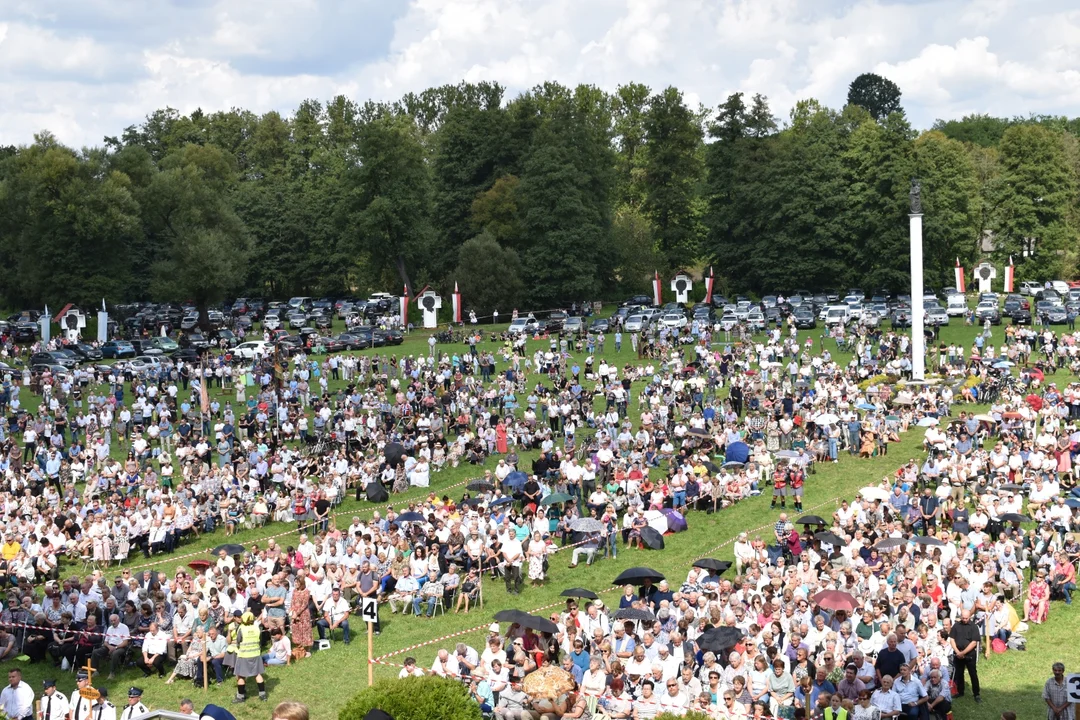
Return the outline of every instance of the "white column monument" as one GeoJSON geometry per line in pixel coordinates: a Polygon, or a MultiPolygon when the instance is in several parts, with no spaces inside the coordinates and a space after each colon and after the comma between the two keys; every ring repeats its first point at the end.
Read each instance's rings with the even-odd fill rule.
{"type": "Polygon", "coordinates": [[[918,178],[912,178],[910,193],[910,258],[912,313],[912,379],[917,380],[925,380],[925,356],[924,313],[923,298],[924,294],[922,224],[921,186],[918,178]]]}

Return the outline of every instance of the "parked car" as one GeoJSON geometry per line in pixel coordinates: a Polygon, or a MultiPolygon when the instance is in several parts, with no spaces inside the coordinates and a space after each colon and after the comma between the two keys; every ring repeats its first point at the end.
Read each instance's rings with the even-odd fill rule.
{"type": "Polygon", "coordinates": [[[608,318],[603,318],[597,317],[592,320],[589,327],[589,332],[594,333],[607,333],[610,329],[610,322],[608,318]]]}
{"type": "Polygon", "coordinates": [[[928,326],[944,326],[949,324],[950,319],[945,309],[939,305],[934,304],[925,308],[925,324],[928,326]]]}
{"type": "Polygon", "coordinates": [[[794,324],[797,329],[815,329],[817,325],[816,317],[811,307],[804,305],[800,305],[794,312],[794,324]]]}
{"type": "Polygon", "coordinates": [[[1001,322],[1001,313],[997,303],[989,300],[983,300],[977,306],[975,310],[975,314],[978,321],[981,324],[989,319],[992,325],[999,325],[1001,322]]]}
{"type": "Polygon", "coordinates": [[[35,323],[21,322],[16,324],[13,333],[13,338],[16,343],[30,343],[34,342],[38,339],[40,330],[39,326],[35,323]]]}
{"type": "Polygon", "coordinates": [[[131,342],[124,340],[111,340],[106,342],[102,345],[101,352],[102,357],[112,359],[134,357],[138,354],[131,342]]]}
{"type": "Polygon", "coordinates": [[[64,348],[77,355],[79,362],[96,361],[100,361],[103,355],[101,350],[93,346],[86,343],[75,343],[64,348]]]}
{"type": "Polygon", "coordinates": [[[398,345],[402,344],[404,337],[403,333],[399,330],[395,328],[391,328],[387,329],[378,329],[374,332],[377,338],[381,337],[383,345],[398,345]]]}
{"type": "Polygon", "coordinates": [[[1036,309],[1035,314],[1039,317],[1043,317],[1051,324],[1064,324],[1067,320],[1067,311],[1063,305],[1047,300],[1036,302],[1036,309]]]}
{"type": "Polygon", "coordinates": [[[660,317],[659,322],[660,325],[671,329],[681,329],[687,325],[687,320],[684,314],[677,312],[667,312],[660,317]]]}
{"type": "Polygon", "coordinates": [[[274,347],[270,342],[261,341],[251,341],[239,344],[234,350],[235,355],[247,360],[252,360],[258,357],[271,357],[274,351],[274,347]]]}
{"type": "Polygon", "coordinates": [[[179,344],[174,340],[168,337],[159,336],[150,339],[150,347],[153,349],[159,350],[161,354],[165,354],[173,352],[179,348],[179,344]]]}
{"type": "Polygon", "coordinates": [[[73,369],[77,364],[76,360],[67,354],[59,351],[40,351],[32,354],[30,358],[30,365],[61,365],[69,369],[73,369]]]}
{"type": "Polygon", "coordinates": [[[512,335],[524,333],[530,335],[536,332],[538,328],[537,321],[531,317],[520,317],[511,322],[508,328],[507,332],[512,335]]]}

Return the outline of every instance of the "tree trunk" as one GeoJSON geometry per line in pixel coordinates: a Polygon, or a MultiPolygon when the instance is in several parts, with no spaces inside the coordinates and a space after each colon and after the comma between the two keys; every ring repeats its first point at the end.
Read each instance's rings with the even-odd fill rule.
{"type": "Polygon", "coordinates": [[[395,265],[401,279],[403,281],[406,292],[410,300],[413,298],[413,288],[406,269],[405,260],[403,255],[399,254],[396,258],[395,265]]]}

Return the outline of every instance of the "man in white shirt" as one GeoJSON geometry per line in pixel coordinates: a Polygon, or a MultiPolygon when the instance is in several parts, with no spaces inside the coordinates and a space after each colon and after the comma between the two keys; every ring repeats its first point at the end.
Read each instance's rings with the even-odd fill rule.
{"type": "Polygon", "coordinates": [[[879,709],[881,714],[881,718],[891,719],[899,717],[902,711],[900,697],[893,689],[893,677],[886,675],[881,678],[881,687],[873,692],[871,699],[871,704],[879,709]]]}
{"type": "Polygon", "coordinates": [[[28,684],[22,680],[21,670],[13,669],[8,672],[9,685],[0,692],[0,704],[8,720],[29,720],[33,717],[34,693],[28,684]]]}
{"type": "Polygon", "coordinates": [[[684,715],[688,705],[687,697],[680,687],[679,682],[677,677],[665,678],[666,687],[666,691],[659,694],[658,701],[659,699],[659,713],[669,712],[675,715],[684,715]]]}
{"type": "Polygon", "coordinates": [[[440,649],[436,659],[433,663],[431,670],[433,674],[443,677],[451,677],[456,678],[459,673],[459,666],[456,659],[445,649],[440,649]]]}
{"type": "Polygon", "coordinates": [[[168,645],[170,638],[168,634],[160,630],[156,622],[151,622],[148,633],[144,636],[142,648],[142,656],[137,663],[138,667],[142,670],[144,677],[149,677],[155,670],[162,679],[165,675],[164,667],[168,645]]]}
{"type": "Polygon", "coordinates": [[[112,679],[118,667],[121,667],[126,656],[130,643],[130,632],[126,625],[120,622],[119,614],[112,614],[109,618],[109,625],[104,634],[104,644],[93,651],[92,656],[95,666],[100,666],[108,659],[110,669],[108,679],[112,679]]]}
{"type": "Polygon", "coordinates": [[[522,543],[511,534],[504,544],[502,550],[505,563],[505,586],[508,594],[520,594],[523,586],[523,580],[521,572],[524,557],[522,543]]]}
{"type": "Polygon", "coordinates": [[[399,679],[409,677],[423,677],[423,671],[416,666],[416,659],[413,657],[406,657],[404,661],[404,667],[399,673],[399,679]]]}
{"type": "Polygon", "coordinates": [[[330,597],[326,599],[322,605],[323,617],[317,621],[317,625],[320,639],[325,639],[328,628],[332,634],[333,630],[339,627],[343,628],[343,642],[348,646],[351,638],[348,620],[350,608],[348,602],[342,596],[340,587],[334,586],[330,597]]]}

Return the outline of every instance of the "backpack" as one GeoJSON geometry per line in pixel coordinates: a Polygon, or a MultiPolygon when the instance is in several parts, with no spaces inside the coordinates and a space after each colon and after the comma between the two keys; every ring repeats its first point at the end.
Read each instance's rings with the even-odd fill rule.
{"type": "Polygon", "coordinates": [[[1016,634],[1012,634],[1006,644],[1009,649],[1022,651],[1026,651],[1026,640],[1022,635],[1016,634]]]}
{"type": "Polygon", "coordinates": [[[999,654],[1003,654],[1006,650],[1006,646],[1005,642],[1000,639],[1002,638],[994,638],[991,642],[991,648],[993,652],[999,654]]]}

